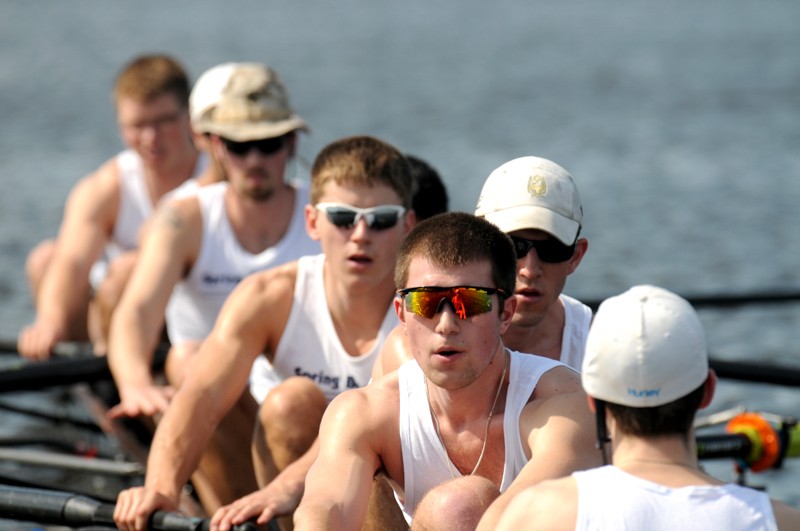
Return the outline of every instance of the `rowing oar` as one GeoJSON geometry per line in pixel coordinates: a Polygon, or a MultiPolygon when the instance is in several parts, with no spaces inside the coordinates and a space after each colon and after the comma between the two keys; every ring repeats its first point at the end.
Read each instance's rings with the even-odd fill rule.
{"type": "MultiPolygon", "coordinates": [[[[706,307],[731,308],[751,304],[767,304],[796,302],[800,301],[800,291],[794,290],[784,291],[762,291],[738,294],[732,294],[728,293],[722,294],[685,294],[681,296],[696,308],[706,307]]],[[[582,302],[594,310],[596,310],[604,299],[581,299],[582,302]]]]}
{"type": "MultiPolygon", "coordinates": [[[[47,524],[55,524],[76,527],[98,525],[116,528],[113,518],[114,505],[101,502],[89,497],[61,491],[54,491],[21,487],[0,486],[0,516],[9,519],[47,524]]],[[[157,511],[151,517],[148,528],[165,531],[208,530],[211,522],[206,518],[188,517],[175,512],[157,511]]],[[[233,527],[238,531],[256,531],[255,524],[249,522],[233,527]]]]}
{"type": "Polygon", "coordinates": [[[102,458],[78,456],[40,450],[35,450],[12,448],[0,448],[0,461],[10,461],[28,465],[52,467],[68,470],[76,470],[91,473],[100,473],[125,477],[143,477],[146,469],[142,464],[135,462],[125,462],[102,458]]]}
{"type": "MultiPolygon", "coordinates": [[[[40,362],[30,362],[22,361],[16,365],[0,370],[0,393],[5,392],[34,390],[83,382],[91,382],[111,379],[111,374],[105,357],[68,359],[54,358],[40,362]]],[[[709,363],[720,378],[732,379],[760,383],[800,387],[800,369],[770,364],[710,359],[709,363]]],[[[158,370],[163,367],[168,347],[162,346],[156,351],[153,363],[153,370],[158,370]]]]}
{"type": "MultiPolygon", "coordinates": [[[[91,382],[103,380],[108,380],[112,379],[106,356],[93,356],[73,358],[53,358],[39,362],[31,362],[23,361],[10,367],[0,370],[0,393],[5,392],[42,389],[47,387],[60,386],[83,382],[91,382]]],[[[153,365],[153,371],[159,370],[163,367],[168,351],[168,346],[160,345],[154,354],[153,365]]]]}
{"type": "Polygon", "coordinates": [[[782,385],[787,386],[800,387],[800,369],[791,367],[761,363],[734,361],[728,361],[716,359],[709,359],[709,366],[714,369],[718,377],[743,381],[782,385]]]}
{"type": "Polygon", "coordinates": [[[735,458],[738,469],[748,469],[755,472],[780,468],[786,458],[800,457],[800,427],[796,419],[790,418],[781,419],[780,425],[777,429],[760,414],[752,412],[743,412],[733,417],[726,425],[726,434],[696,436],[697,450],[699,459],[735,458]]]}
{"type": "MultiPolygon", "coordinates": [[[[60,357],[87,357],[93,354],[93,348],[91,342],[60,342],[55,344],[52,350],[52,355],[60,357]]],[[[0,340],[0,353],[5,354],[18,354],[18,345],[16,340],[0,340]]]]}

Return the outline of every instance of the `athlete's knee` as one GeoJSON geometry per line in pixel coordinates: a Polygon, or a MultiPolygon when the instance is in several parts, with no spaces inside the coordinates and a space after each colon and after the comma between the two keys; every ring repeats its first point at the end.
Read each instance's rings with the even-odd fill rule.
{"type": "Polygon", "coordinates": [[[130,254],[126,254],[115,260],[109,265],[107,274],[96,290],[95,296],[100,306],[101,311],[110,314],[119,302],[124,292],[125,287],[132,271],[135,261],[135,255],[130,254]]]}
{"type": "Polygon", "coordinates": [[[285,380],[270,390],[259,409],[259,418],[262,424],[267,426],[277,421],[282,422],[286,419],[306,419],[321,415],[327,405],[327,400],[318,386],[309,379],[304,377],[292,377],[285,380]]]}
{"type": "Polygon", "coordinates": [[[488,480],[479,476],[466,476],[442,484],[430,490],[420,502],[415,512],[411,529],[474,529],[485,511],[499,494],[498,489],[488,480]]]}
{"type": "Polygon", "coordinates": [[[55,249],[55,240],[44,240],[35,246],[29,253],[26,259],[25,266],[26,275],[33,291],[37,290],[45,271],[51,259],[55,249]]]}

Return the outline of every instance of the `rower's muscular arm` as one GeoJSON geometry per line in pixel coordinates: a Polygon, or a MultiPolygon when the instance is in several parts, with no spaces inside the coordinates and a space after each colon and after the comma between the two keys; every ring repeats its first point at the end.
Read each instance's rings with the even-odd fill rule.
{"type": "Polygon", "coordinates": [[[120,405],[111,410],[112,417],[123,416],[153,415],[167,409],[169,392],[158,388],[153,379],[150,368],[164,322],[164,314],[173,289],[194,263],[202,242],[202,220],[197,199],[193,197],[160,207],[140,248],[135,267],[121,300],[112,318],[109,342],[109,365],[121,397],[120,405]]]}
{"type": "Polygon", "coordinates": [[[53,346],[60,341],[83,338],[86,334],[86,319],[90,291],[89,276],[92,265],[100,256],[104,246],[110,239],[119,205],[119,190],[118,175],[114,161],[109,161],[96,172],[80,180],[70,193],[66,205],[53,256],[42,278],[36,302],[37,313],[35,322],[20,333],[18,345],[21,355],[39,360],[48,357],[53,346]]]}
{"type": "Polygon", "coordinates": [[[210,336],[201,345],[192,366],[158,426],[151,446],[144,487],[129,489],[120,494],[114,516],[115,522],[123,528],[144,526],[149,515],[158,508],[175,509],[183,486],[195,468],[213,432],[219,423],[246,389],[252,363],[265,347],[270,348],[279,338],[279,331],[287,319],[293,293],[294,279],[290,265],[245,278],[234,290],[222,308],[210,336]]]}
{"type": "Polygon", "coordinates": [[[495,529],[497,521],[512,498],[523,489],[545,480],[567,476],[575,471],[596,467],[602,464],[599,452],[595,447],[595,429],[594,418],[588,407],[585,394],[580,385],[580,375],[565,367],[558,367],[544,374],[537,387],[535,397],[540,397],[529,403],[523,410],[520,420],[520,434],[527,434],[527,446],[531,454],[529,461],[508,489],[491,505],[482,518],[478,527],[479,531],[495,529]]]}
{"type": "Polygon", "coordinates": [[[381,465],[374,439],[380,430],[375,422],[375,411],[370,406],[368,387],[344,392],[332,401],[323,417],[318,441],[320,446],[319,455],[307,474],[304,495],[294,516],[295,528],[299,530],[339,529],[360,529],[366,516],[373,476],[381,465]]]}

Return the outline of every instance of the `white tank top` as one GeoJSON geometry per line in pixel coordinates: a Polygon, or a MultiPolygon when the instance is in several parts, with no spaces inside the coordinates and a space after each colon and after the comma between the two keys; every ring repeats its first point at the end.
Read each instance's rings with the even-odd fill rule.
{"type": "Polygon", "coordinates": [[[581,372],[586,342],[592,318],[592,310],[580,301],[561,293],[560,297],[565,309],[565,322],[562,339],[562,348],[560,361],[577,371],[581,372]]]}
{"type": "MultiPolygon", "coordinates": [[[[139,231],[144,221],[153,214],[154,206],[150,198],[145,180],[143,164],[141,158],[134,150],[129,149],[117,154],[116,161],[119,173],[120,191],[120,203],[111,241],[119,250],[125,251],[137,248],[138,244],[139,231]]],[[[186,182],[193,182],[206,168],[208,161],[207,154],[200,152],[192,174],[186,182]]]]}
{"type": "Polygon", "coordinates": [[[629,474],[610,464],[600,468],[572,473],[578,485],[578,510],[576,530],[643,529],[654,531],[696,530],[700,531],[757,530],[777,530],[777,525],[769,498],[766,494],[752,489],[732,484],[720,486],[691,486],[679,488],[669,488],[629,474]]]}
{"type": "MultiPolygon", "coordinates": [[[[103,255],[92,267],[90,274],[90,285],[96,289],[106,277],[109,263],[124,252],[137,248],[139,243],[139,232],[143,224],[154,212],[154,206],[150,198],[145,180],[143,163],[138,154],[132,149],[128,149],[119,153],[115,158],[119,176],[120,202],[111,237],[104,249],[103,255]]],[[[181,186],[189,182],[194,182],[197,176],[204,172],[208,163],[208,158],[205,153],[199,153],[192,175],[181,186]]]]}
{"type": "Polygon", "coordinates": [[[249,274],[286,263],[308,254],[317,254],[320,250],[319,243],[309,237],[305,229],[304,208],[308,201],[308,189],[296,185],[295,203],[290,223],[285,234],[276,244],[257,254],[253,254],[241,247],[227,216],[223,197],[229,183],[221,182],[199,188],[196,192],[203,219],[203,231],[201,247],[197,259],[188,276],[175,286],[166,310],[166,324],[170,342],[175,344],[191,340],[195,341],[204,339],[212,329],[218,313],[227,297],[242,278],[249,274]]]}
{"type": "MultiPolygon", "coordinates": [[[[439,438],[431,416],[426,392],[424,374],[415,359],[402,364],[398,371],[400,398],[400,435],[404,472],[404,493],[396,493],[397,499],[404,499],[404,503],[400,504],[407,522],[411,523],[411,518],[421,498],[432,488],[451,479],[451,468],[457,478],[461,475],[454,465],[448,466],[446,452],[439,438]]],[[[500,491],[504,492],[528,461],[519,430],[519,420],[522,410],[529,400],[541,376],[548,371],[563,364],[557,361],[534,355],[510,351],[509,379],[503,425],[504,432],[505,462],[500,491]]]]}
{"type": "Polygon", "coordinates": [[[323,276],[324,254],[299,259],[293,302],[288,321],[279,341],[272,364],[277,374],[283,379],[293,376],[305,376],[311,378],[325,394],[329,401],[345,390],[364,386],[369,382],[374,363],[387,335],[399,322],[392,304],[388,306],[373,347],[369,352],[359,356],[349,355],[341,343],[329,312],[324,286],[323,276]]]}

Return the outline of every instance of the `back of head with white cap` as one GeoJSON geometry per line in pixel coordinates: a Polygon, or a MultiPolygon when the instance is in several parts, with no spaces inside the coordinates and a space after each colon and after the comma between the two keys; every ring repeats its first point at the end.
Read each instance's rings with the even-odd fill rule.
{"type": "Polygon", "coordinates": [[[699,387],[708,377],[708,361],[705,335],[697,313],[687,301],[675,294],[659,287],[641,285],[606,300],[601,304],[595,316],[588,336],[582,370],[582,383],[587,394],[599,400],[631,407],[653,407],[667,404],[685,396],[699,387]]]}
{"type": "Polygon", "coordinates": [[[507,233],[518,230],[535,229],[544,231],[554,236],[566,245],[572,245],[576,239],[583,220],[583,210],[578,190],[571,176],[564,168],[549,160],[532,156],[527,156],[508,161],[493,171],[484,183],[474,215],[483,217],[507,233]]]}

